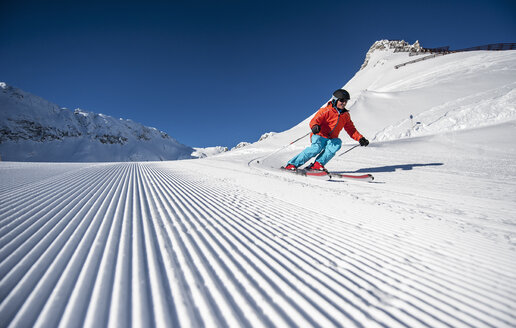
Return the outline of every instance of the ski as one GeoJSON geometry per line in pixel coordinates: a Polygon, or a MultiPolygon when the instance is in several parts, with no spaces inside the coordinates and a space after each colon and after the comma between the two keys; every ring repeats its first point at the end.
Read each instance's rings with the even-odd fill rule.
{"type": "Polygon", "coordinates": [[[351,180],[366,181],[370,182],[374,180],[374,176],[370,174],[355,175],[351,174],[343,174],[335,172],[328,172],[332,179],[338,179],[351,180]]]}
{"type": "Polygon", "coordinates": [[[321,178],[327,180],[348,180],[365,181],[370,182],[374,180],[373,175],[369,174],[356,175],[350,174],[343,174],[335,172],[311,170],[307,169],[287,170],[283,167],[280,168],[285,171],[304,176],[311,177],[321,178]]]}
{"type": "Polygon", "coordinates": [[[327,173],[329,172],[321,171],[317,171],[305,169],[290,170],[286,170],[283,166],[280,170],[303,176],[310,177],[320,178],[326,180],[328,180],[332,177],[327,173]]]}

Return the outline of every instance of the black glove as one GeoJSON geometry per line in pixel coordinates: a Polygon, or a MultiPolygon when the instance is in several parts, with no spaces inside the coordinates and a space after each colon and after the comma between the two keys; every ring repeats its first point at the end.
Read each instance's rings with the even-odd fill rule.
{"type": "Polygon", "coordinates": [[[317,125],[317,124],[313,126],[312,127],[311,129],[314,134],[316,134],[320,132],[320,125],[317,125]]]}
{"type": "Polygon", "coordinates": [[[367,146],[369,143],[369,141],[364,137],[363,137],[359,140],[360,146],[367,146]]]}

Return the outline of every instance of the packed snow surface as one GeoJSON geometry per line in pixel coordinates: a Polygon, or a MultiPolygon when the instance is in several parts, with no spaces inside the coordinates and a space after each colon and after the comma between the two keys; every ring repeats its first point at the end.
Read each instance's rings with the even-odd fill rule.
{"type": "Polygon", "coordinates": [[[307,119],[291,129],[242,148],[203,159],[163,162],[100,163],[36,163],[0,162],[0,326],[21,327],[85,326],[192,327],[516,327],[516,119],[515,114],[516,52],[473,52],[448,55],[394,69],[395,65],[414,59],[405,54],[386,50],[369,53],[368,64],[345,86],[351,93],[350,113],[358,130],[371,140],[371,144],[338,156],[356,143],[342,133],[343,149],[326,167],[332,171],[374,174],[374,182],[330,181],[296,175],[276,169],[309,144],[308,137],[284,147],[308,131],[307,119]]]}

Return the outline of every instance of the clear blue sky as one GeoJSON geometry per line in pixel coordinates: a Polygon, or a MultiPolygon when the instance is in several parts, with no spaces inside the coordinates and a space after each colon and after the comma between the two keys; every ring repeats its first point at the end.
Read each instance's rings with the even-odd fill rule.
{"type": "Polygon", "coordinates": [[[450,46],[455,49],[501,42],[516,42],[516,6],[514,0],[430,1],[328,1],[322,0],[300,1],[263,0],[249,1],[226,0],[212,1],[103,1],[1,0],[0,5],[0,80],[70,109],[81,108],[85,110],[130,119],[162,130],[186,145],[201,147],[220,145],[232,147],[241,141],[255,142],[264,132],[284,131],[307,117],[331,96],[332,91],[345,84],[359,69],[371,44],[379,39],[402,39],[411,43],[419,40],[423,47],[450,46]]]}

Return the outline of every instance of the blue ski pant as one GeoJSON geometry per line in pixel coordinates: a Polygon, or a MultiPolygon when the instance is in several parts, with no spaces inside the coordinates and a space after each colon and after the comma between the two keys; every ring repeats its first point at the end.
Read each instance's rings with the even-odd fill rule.
{"type": "Polygon", "coordinates": [[[314,156],[318,155],[315,160],[324,166],[333,158],[337,151],[341,148],[342,142],[339,138],[332,139],[328,139],[317,135],[312,135],[311,140],[312,144],[296,156],[289,161],[288,164],[292,164],[298,167],[304,164],[314,156]]]}

